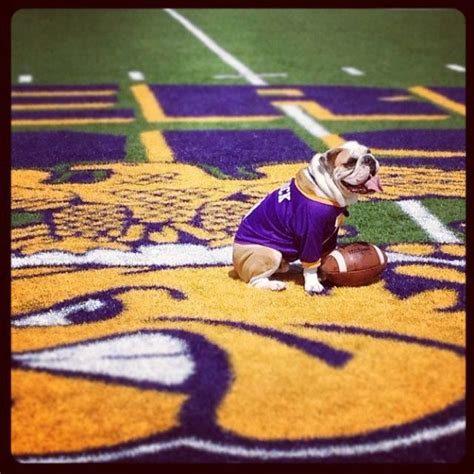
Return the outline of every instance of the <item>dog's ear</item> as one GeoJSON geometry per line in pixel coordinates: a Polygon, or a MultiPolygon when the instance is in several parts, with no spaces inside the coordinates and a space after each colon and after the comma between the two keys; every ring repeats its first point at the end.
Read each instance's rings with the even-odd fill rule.
{"type": "Polygon", "coordinates": [[[333,170],[336,166],[336,161],[339,156],[340,160],[337,161],[346,160],[350,155],[350,151],[345,148],[338,147],[328,150],[325,154],[325,164],[328,169],[333,170]]]}

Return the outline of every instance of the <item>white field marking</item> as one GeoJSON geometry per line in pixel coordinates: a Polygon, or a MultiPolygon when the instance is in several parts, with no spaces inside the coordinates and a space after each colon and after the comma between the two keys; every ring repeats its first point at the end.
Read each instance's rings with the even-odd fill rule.
{"type": "Polygon", "coordinates": [[[158,244],[140,246],[136,251],[124,251],[113,249],[94,249],[82,254],[78,254],[61,251],[48,251],[21,257],[12,256],[11,264],[12,268],[33,267],[47,265],[79,265],[77,266],[96,264],[108,267],[143,267],[154,266],[177,267],[192,265],[210,266],[215,265],[232,265],[232,246],[211,249],[203,245],[189,244],[158,244]]]}
{"type": "Polygon", "coordinates": [[[393,263],[414,263],[446,265],[457,267],[465,267],[465,259],[455,259],[451,260],[433,257],[418,256],[414,255],[407,254],[395,252],[386,252],[388,262],[393,263]]]}
{"type": "Polygon", "coordinates": [[[391,451],[397,448],[401,448],[433,441],[465,431],[465,418],[458,418],[446,424],[423,429],[408,435],[380,441],[361,443],[331,445],[319,448],[303,448],[291,450],[278,449],[252,448],[236,445],[219,443],[193,437],[183,438],[162,442],[154,442],[130,448],[119,448],[115,452],[91,454],[65,455],[38,457],[39,456],[16,457],[17,460],[23,463],[65,463],[108,462],[120,459],[129,458],[186,447],[209,453],[231,455],[252,459],[263,459],[267,460],[287,458],[296,459],[327,458],[331,456],[353,456],[391,451]]]}
{"type": "Polygon", "coordinates": [[[259,73],[258,75],[261,77],[287,77],[288,75],[288,73],[282,72],[278,73],[259,73]]]}
{"type": "Polygon", "coordinates": [[[216,79],[231,79],[242,78],[244,77],[239,74],[221,74],[217,75],[212,76],[216,79]]]}
{"type": "Polygon", "coordinates": [[[261,86],[267,85],[267,83],[245,65],[221,47],[207,35],[183,16],[172,9],[165,8],[164,11],[166,12],[179,22],[213,52],[223,61],[230,66],[246,79],[250,84],[261,86]]]}
{"type": "Polygon", "coordinates": [[[341,69],[348,74],[354,76],[360,76],[364,75],[364,72],[356,68],[352,67],[342,67],[341,69]]]}
{"type": "Polygon", "coordinates": [[[408,200],[404,201],[398,201],[397,205],[423,229],[434,242],[441,243],[461,243],[461,242],[452,231],[447,228],[437,217],[432,214],[419,202],[415,200],[408,200]]]}
{"type": "Polygon", "coordinates": [[[33,81],[33,76],[28,74],[23,74],[18,76],[18,82],[21,83],[32,83],[33,81]]]}
{"type": "Polygon", "coordinates": [[[138,332],[133,334],[119,334],[106,339],[81,342],[61,347],[28,352],[12,353],[12,359],[21,363],[24,367],[40,370],[63,371],[110,377],[119,377],[137,383],[146,382],[159,383],[168,386],[179,385],[186,381],[195,371],[195,365],[186,342],[180,338],[159,332],[147,333],[138,332]]]}
{"type": "Polygon", "coordinates": [[[452,64],[447,64],[446,67],[451,70],[458,72],[466,72],[466,71],[465,67],[461,66],[462,65],[452,64]]]}
{"type": "MultiPolygon", "coordinates": [[[[265,86],[269,84],[244,64],[221,47],[212,39],[183,16],[172,9],[163,9],[169,14],[178,21],[212,51],[223,61],[235,70],[252,85],[261,86],[265,86]]],[[[286,115],[290,117],[311,134],[317,138],[321,138],[327,135],[332,135],[329,131],[304,112],[298,106],[292,105],[285,105],[280,107],[286,115]]]]}
{"type": "Polygon", "coordinates": [[[142,81],[145,79],[144,74],[140,71],[129,71],[128,74],[129,78],[133,80],[134,81],[142,81]]]}
{"type": "MultiPolygon", "coordinates": [[[[23,256],[12,256],[11,268],[31,268],[45,266],[82,265],[97,265],[107,267],[147,267],[152,266],[175,267],[183,267],[191,265],[209,266],[224,265],[232,265],[232,244],[218,248],[210,249],[204,245],[188,244],[179,244],[169,243],[144,246],[139,247],[136,251],[127,251],[112,249],[95,249],[79,254],[63,251],[49,251],[23,256]]],[[[426,263],[441,264],[459,267],[464,267],[465,259],[446,259],[413,255],[396,252],[387,252],[388,262],[411,263],[426,263]]]]}
{"type": "Polygon", "coordinates": [[[52,309],[35,313],[23,318],[12,319],[11,325],[16,327],[29,326],[41,326],[64,325],[70,325],[73,323],[67,319],[67,316],[81,310],[89,312],[93,312],[101,308],[105,305],[101,300],[90,298],[79,303],[67,306],[60,309],[52,309]]]}
{"type": "MultiPolygon", "coordinates": [[[[216,79],[229,79],[240,78],[244,77],[239,74],[221,74],[212,76],[216,79]]],[[[260,77],[286,77],[289,75],[286,73],[261,73],[257,74],[260,77]]]]}
{"type": "Polygon", "coordinates": [[[306,112],[296,105],[286,104],[279,104],[278,106],[287,116],[291,118],[296,122],[309,133],[314,136],[318,138],[322,138],[328,135],[331,135],[331,132],[324,127],[307,114],[306,112]]]}

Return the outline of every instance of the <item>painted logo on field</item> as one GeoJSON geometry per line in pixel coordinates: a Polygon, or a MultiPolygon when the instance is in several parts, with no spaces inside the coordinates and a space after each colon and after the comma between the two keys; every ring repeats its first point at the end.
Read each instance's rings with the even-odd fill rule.
{"type": "Polygon", "coordinates": [[[429,460],[425,452],[440,445],[458,460],[463,453],[465,424],[465,247],[463,243],[434,243],[413,237],[401,223],[403,238],[379,244],[388,256],[388,265],[380,281],[364,288],[328,287],[323,296],[309,297],[304,293],[302,273],[288,273],[280,277],[289,283],[287,291],[274,293],[250,289],[232,273],[232,242],[241,218],[265,195],[285,185],[317,151],[294,130],[281,126],[282,105],[295,105],[320,122],[384,121],[383,130],[359,128],[320,138],[327,148],[352,139],[368,145],[380,160],[384,193],[361,198],[351,225],[343,224],[340,237],[350,239],[372,231],[366,219],[399,219],[401,210],[391,202],[442,197],[448,205],[439,214],[461,242],[466,223],[459,204],[465,197],[465,131],[429,127],[430,120],[442,123],[452,114],[462,114],[463,94],[454,88],[368,88],[341,86],[208,86],[139,84],[131,87],[137,110],[116,109],[118,86],[24,86],[14,89],[12,125],[50,127],[41,131],[14,130],[12,141],[12,453],[21,462],[190,461],[326,461],[429,460]],[[133,144],[124,129],[141,114],[146,130],[136,132],[133,144]],[[101,124],[95,132],[60,127],[101,124]],[[404,129],[389,127],[389,121],[406,121],[404,129]],[[245,128],[228,126],[234,122],[248,121],[245,128]],[[182,121],[187,127],[167,126],[182,121]],[[120,134],[111,124],[121,123],[120,134]]]}
{"type": "MultiPolygon", "coordinates": [[[[237,179],[222,180],[190,165],[171,163],[92,165],[75,166],[74,170],[108,171],[109,177],[96,183],[50,183],[50,172],[37,170],[13,170],[13,209],[20,214],[37,216],[38,221],[12,230],[12,251],[27,254],[53,249],[75,251],[85,251],[98,247],[124,250],[157,243],[173,242],[188,243],[205,243],[212,247],[230,244],[241,219],[256,203],[272,190],[282,185],[303,166],[303,162],[295,164],[268,165],[260,167],[261,178],[243,180],[237,179]]],[[[445,171],[443,180],[439,180],[439,170],[433,168],[385,167],[380,172],[385,192],[378,197],[389,200],[418,196],[420,188],[429,196],[442,196],[452,198],[464,198],[464,170],[445,171]]]]}
{"type": "MultiPolygon", "coordinates": [[[[421,436],[434,440],[463,432],[465,350],[462,334],[454,339],[443,336],[446,324],[456,324],[464,319],[460,287],[446,285],[433,273],[431,283],[420,288],[416,270],[437,258],[452,272],[463,268],[460,244],[436,249],[425,248],[426,261],[409,253],[420,249],[406,247],[387,249],[390,261],[386,282],[360,288],[333,288],[326,297],[301,299],[302,276],[288,276],[290,285],[286,293],[274,295],[280,305],[277,319],[264,291],[252,294],[253,304],[247,307],[248,288],[229,277],[226,265],[192,269],[186,267],[165,270],[101,268],[74,270],[75,288],[57,285],[64,278],[60,268],[32,277],[43,289],[58,288],[54,296],[65,302],[60,307],[39,309],[12,319],[17,331],[38,331],[38,327],[49,327],[48,333],[37,333],[34,344],[22,345],[18,334],[14,348],[14,430],[23,433],[14,449],[24,461],[52,460],[51,451],[61,451],[60,460],[119,460],[147,454],[158,461],[169,452],[187,448],[242,459],[319,459],[376,453],[411,445],[421,436]],[[46,418],[39,444],[28,445],[32,407],[38,415],[44,409],[61,416],[61,437],[49,442],[49,433],[58,430],[56,414],[46,418]],[[405,292],[393,299],[397,279],[408,272],[413,275],[413,293],[405,292]],[[109,411],[107,426],[116,433],[105,446],[95,415],[109,411]],[[124,427],[120,409],[115,415],[111,404],[124,403],[132,390],[134,407],[127,406],[128,424],[124,427]],[[35,401],[36,391],[25,392],[31,384],[42,384],[50,401],[47,406],[35,401]],[[50,347],[45,341],[58,336],[65,322],[76,331],[62,335],[63,344],[50,347]],[[218,296],[219,307],[200,289],[204,278],[218,296]],[[434,361],[446,376],[434,380],[425,377],[434,361]],[[370,298],[371,304],[363,314],[353,313],[353,308],[370,298]],[[86,307],[90,318],[72,316],[86,307]],[[98,383],[108,388],[103,395],[95,388],[98,383]],[[299,296],[299,312],[294,312],[294,300],[299,296]],[[93,402],[94,413],[84,416],[93,402]],[[58,395],[65,390],[72,395],[65,398],[58,395]],[[421,317],[417,306],[422,303],[424,310],[421,317]],[[119,281],[122,289],[114,290],[119,281]]],[[[15,302],[15,314],[31,304],[31,298],[15,302]]],[[[30,286],[27,278],[16,281],[18,293],[30,286]]],[[[462,272],[457,279],[462,287],[462,272]]]]}

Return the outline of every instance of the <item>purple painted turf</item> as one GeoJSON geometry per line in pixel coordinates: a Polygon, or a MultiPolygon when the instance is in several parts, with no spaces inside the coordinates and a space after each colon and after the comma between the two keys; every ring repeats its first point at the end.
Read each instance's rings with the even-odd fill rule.
{"type": "Polygon", "coordinates": [[[408,167],[435,168],[439,170],[447,171],[458,170],[464,170],[466,167],[466,162],[464,157],[434,158],[406,157],[389,157],[391,158],[376,156],[382,166],[389,165],[387,166],[408,167]]]}
{"type": "MultiPolygon", "coordinates": [[[[465,284],[461,283],[445,281],[441,276],[439,280],[435,280],[428,278],[409,276],[411,275],[402,275],[396,272],[396,269],[404,265],[388,265],[384,273],[384,280],[386,288],[390,291],[390,293],[396,295],[400,298],[405,299],[417,294],[421,294],[428,290],[439,289],[450,289],[455,291],[457,295],[456,302],[450,307],[440,310],[440,312],[465,311],[466,295],[465,284]]],[[[439,272],[442,276],[444,268],[453,268],[448,265],[439,267],[439,272]]],[[[439,255],[442,259],[453,260],[453,256],[439,255]]]]}
{"type": "Polygon", "coordinates": [[[396,157],[390,158],[383,158],[376,156],[382,166],[386,165],[393,166],[401,166],[421,168],[435,168],[441,171],[445,171],[462,170],[466,169],[466,162],[465,158],[432,158],[406,157],[400,158],[396,157]]]}
{"type": "Polygon", "coordinates": [[[49,167],[61,163],[71,163],[88,161],[109,162],[125,159],[125,151],[126,137],[118,135],[63,131],[52,131],[50,132],[18,132],[12,133],[11,155],[11,167],[49,167]]]}
{"type": "Polygon", "coordinates": [[[119,90],[119,86],[115,84],[94,84],[86,85],[82,84],[78,85],[66,85],[63,84],[59,85],[16,85],[11,88],[12,92],[43,92],[66,91],[76,91],[103,90],[112,90],[117,91],[119,90]]]}
{"type": "Polygon", "coordinates": [[[11,97],[11,104],[41,104],[46,103],[50,104],[77,103],[92,103],[103,102],[112,103],[112,104],[117,102],[116,96],[99,96],[96,95],[92,96],[78,96],[60,97],[56,96],[52,97],[11,97]]]}
{"type": "Polygon", "coordinates": [[[281,116],[280,112],[270,104],[269,100],[258,95],[254,86],[243,86],[185,85],[152,85],[150,86],[167,116],[187,116],[191,117],[204,116],[249,116],[262,115],[281,116]]]}
{"type": "MultiPolygon", "coordinates": [[[[439,108],[429,103],[420,101],[415,98],[409,101],[395,102],[380,100],[382,98],[404,95],[410,95],[407,91],[403,89],[351,86],[294,86],[304,92],[304,100],[314,100],[335,114],[359,115],[382,114],[408,115],[411,114],[431,114],[436,115],[441,113],[439,108]]],[[[286,100],[282,96],[281,100],[286,100]]]]}
{"type": "Polygon", "coordinates": [[[466,145],[466,133],[464,129],[395,129],[391,130],[387,130],[347,133],[342,134],[346,140],[356,140],[370,148],[416,150],[439,151],[465,151],[466,145]]]}
{"type": "Polygon", "coordinates": [[[112,110],[97,110],[75,110],[45,111],[12,111],[11,116],[12,120],[36,120],[49,119],[53,120],[72,119],[89,119],[87,118],[98,119],[134,118],[134,113],[132,109],[112,110]]]}
{"type": "Polygon", "coordinates": [[[458,232],[464,233],[465,235],[466,231],[466,224],[465,220],[460,220],[462,221],[454,221],[449,223],[448,226],[449,227],[458,232]]]}
{"type": "Polygon", "coordinates": [[[428,86],[429,89],[446,97],[451,100],[464,104],[466,103],[466,92],[464,87],[434,87],[428,86]]]}
{"type": "MultiPolygon", "coordinates": [[[[172,116],[226,116],[281,115],[279,111],[270,104],[274,100],[293,101],[295,97],[281,96],[258,96],[256,87],[243,85],[236,86],[190,85],[152,85],[151,88],[167,115],[172,116]]],[[[315,100],[324,107],[336,114],[352,114],[360,115],[381,114],[404,115],[417,114],[436,115],[441,113],[437,106],[420,100],[413,96],[412,100],[397,102],[384,101],[380,98],[409,95],[405,89],[346,86],[275,86],[272,88],[296,88],[304,92],[304,96],[296,100],[315,100]]]]}
{"type": "Polygon", "coordinates": [[[262,164],[307,161],[315,154],[310,147],[290,130],[281,129],[263,130],[216,130],[194,131],[165,131],[164,135],[167,142],[173,151],[177,161],[187,163],[216,166],[222,173],[235,177],[245,177],[245,172],[250,172],[262,164]]]}

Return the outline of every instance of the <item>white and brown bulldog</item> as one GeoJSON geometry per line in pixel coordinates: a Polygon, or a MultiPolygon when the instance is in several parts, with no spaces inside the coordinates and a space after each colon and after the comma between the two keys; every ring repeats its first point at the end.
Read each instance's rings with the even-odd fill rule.
{"type": "Polygon", "coordinates": [[[356,202],[359,194],[365,194],[382,191],[378,174],[379,164],[368,148],[354,141],[349,141],[322,154],[318,153],[314,156],[308,166],[300,170],[288,184],[272,192],[250,210],[243,219],[236,234],[233,247],[233,260],[234,268],[240,278],[251,286],[264,289],[281,290],[286,289],[287,283],[269,278],[275,273],[288,271],[289,263],[299,259],[303,267],[305,291],[310,294],[320,293],[324,288],[319,280],[317,271],[323,257],[337,246],[337,232],[347,213],[347,206],[356,202]]]}

